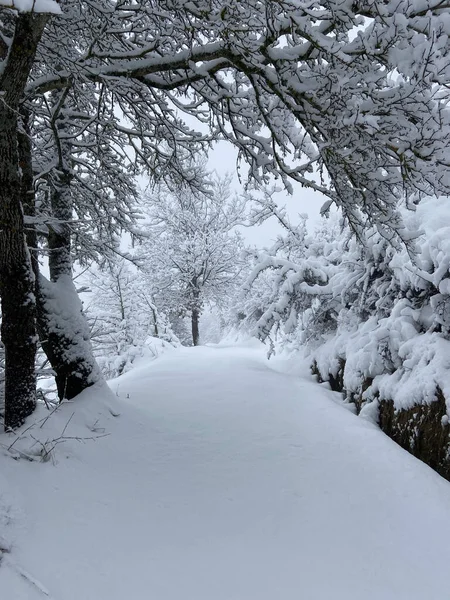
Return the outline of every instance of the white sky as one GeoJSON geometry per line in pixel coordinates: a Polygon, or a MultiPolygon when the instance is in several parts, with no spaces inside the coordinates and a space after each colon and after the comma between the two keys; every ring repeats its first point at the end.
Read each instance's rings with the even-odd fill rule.
{"type": "MultiPolygon", "coordinates": [[[[306,213],[309,217],[309,225],[313,226],[319,217],[320,209],[327,198],[317,192],[304,188],[293,181],[294,193],[291,197],[285,190],[276,195],[279,206],[286,206],[288,216],[293,224],[298,223],[298,215],[306,213]]],[[[236,170],[237,150],[230,142],[218,142],[209,156],[208,167],[222,176],[230,172],[233,176],[233,190],[239,193],[244,189],[239,181],[236,170]]],[[[269,245],[282,230],[275,218],[267,220],[262,226],[247,228],[243,228],[242,233],[248,243],[260,247],[269,245]]],[[[241,165],[242,177],[246,174],[245,166],[241,165]]]]}

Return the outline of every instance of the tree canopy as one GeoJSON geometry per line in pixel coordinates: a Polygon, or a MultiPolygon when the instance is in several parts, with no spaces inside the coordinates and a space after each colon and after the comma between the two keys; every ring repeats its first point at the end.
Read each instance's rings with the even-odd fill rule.
{"type": "MultiPolygon", "coordinates": [[[[78,220],[78,249],[81,256],[102,255],[122,227],[133,227],[133,176],[142,169],[169,186],[189,185],[194,190],[200,185],[192,168],[193,158],[219,138],[236,144],[240,159],[248,164],[250,181],[261,186],[274,176],[289,189],[293,180],[326,196],[325,213],[333,202],[340,207],[352,231],[364,240],[363,230],[372,223],[381,235],[393,244],[410,239],[398,209],[399,202],[412,205],[425,195],[450,193],[448,86],[450,82],[449,0],[322,0],[278,0],[274,1],[246,0],[147,0],[128,2],[105,0],[64,0],[60,5],[50,0],[2,0],[0,7],[0,183],[0,293],[2,301],[2,333],[6,357],[6,406],[24,406],[9,423],[19,424],[34,402],[35,295],[42,332],[48,329],[49,315],[44,315],[46,285],[39,287],[36,235],[47,233],[53,282],[70,275],[74,234],[73,219],[78,220]]],[[[61,361],[74,333],[65,332],[49,351],[62,379],[80,380],[75,362],[69,369],[61,361]]]]}

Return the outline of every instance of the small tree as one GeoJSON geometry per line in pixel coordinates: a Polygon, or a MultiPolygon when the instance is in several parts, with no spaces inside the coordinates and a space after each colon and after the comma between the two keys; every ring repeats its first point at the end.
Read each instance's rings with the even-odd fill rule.
{"type": "Polygon", "coordinates": [[[231,196],[229,179],[219,179],[206,185],[203,191],[195,193],[187,189],[179,189],[172,193],[164,190],[152,198],[149,212],[150,220],[147,230],[147,240],[142,246],[142,263],[151,287],[155,292],[157,303],[170,313],[178,315],[189,315],[191,320],[193,346],[200,344],[199,321],[205,303],[220,303],[230,293],[230,286],[234,286],[241,270],[243,243],[242,236],[234,229],[243,221],[245,200],[236,196],[231,196]]]}
{"type": "Polygon", "coordinates": [[[159,311],[142,275],[131,265],[122,259],[114,263],[108,263],[104,269],[91,270],[88,277],[89,289],[93,296],[88,300],[87,314],[91,327],[92,342],[95,356],[105,377],[110,378],[120,376],[133,362],[135,358],[141,355],[149,338],[159,338],[162,342],[177,346],[180,343],[172,331],[165,315],[159,311]]]}

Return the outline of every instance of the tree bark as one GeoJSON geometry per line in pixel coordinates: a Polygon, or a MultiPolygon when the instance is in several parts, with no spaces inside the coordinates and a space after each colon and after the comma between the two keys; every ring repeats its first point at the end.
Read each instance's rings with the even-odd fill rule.
{"type": "Polygon", "coordinates": [[[199,322],[200,312],[197,308],[193,308],[191,314],[192,335],[193,345],[195,346],[199,345],[199,322]]]}
{"type": "Polygon", "coordinates": [[[0,293],[2,308],[1,336],[5,349],[5,429],[19,427],[34,410],[36,401],[35,358],[36,348],[34,278],[25,235],[22,201],[22,184],[19,166],[18,141],[18,109],[35,56],[37,47],[48,18],[46,15],[21,14],[16,17],[16,24],[13,40],[0,83],[1,102],[0,111],[0,293]]]}
{"type": "Polygon", "coordinates": [[[33,167],[32,160],[32,147],[29,114],[27,110],[22,107],[21,116],[22,129],[18,129],[18,147],[19,163],[21,174],[21,191],[22,205],[25,217],[29,217],[25,227],[26,240],[31,260],[33,273],[36,279],[39,271],[38,254],[37,247],[38,243],[37,238],[36,228],[33,222],[32,222],[36,215],[35,200],[33,167]]]}
{"type": "Polygon", "coordinates": [[[58,161],[57,170],[52,183],[51,198],[51,206],[54,223],[50,229],[48,239],[50,282],[41,275],[38,279],[37,292],[37,324],[42,347],[55,373],[55,377],[59,399],[71,399],[102,378],[94,357],[90,340],[90,333],[72,277],[71,234],[70,222],[73,217],[73,205],[70,188],[72,179],[70,162],[71,156],[70,144],[61,134],[67,133],[67,126],[63,118],[59,122],[57,117],[53,124],[55,143],[58,149],[58,161]]]}
{"type": "Polygon", "coordinates": [[[157,315],[155,309],[155,308],[151,307],[153,317],[154,325],[154,335],[157,339],[159,336],[159,332],[157,319],[157,315]]]}
{"type": "Polygon", "coordinates": [[[1,335],[5,350],[5,414],[4,425],[6,429],[19,427],[34,410],[36,401],[35,359],[36,349],[34,276],[31,267],[31,262],[26,243],[22,208],[20,200],[20,180],[18,171],[17,136],[14,118],[4,119],[0,118],[0,208],[0,292],[2,308],[2,318],[1,335]]]}

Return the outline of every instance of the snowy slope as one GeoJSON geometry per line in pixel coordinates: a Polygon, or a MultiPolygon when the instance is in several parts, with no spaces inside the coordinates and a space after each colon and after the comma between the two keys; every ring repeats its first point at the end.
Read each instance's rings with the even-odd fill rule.
{"type": "Polygon", "coordinates": [[[450,484],[399,448],[370,423],[353,415],[336,401],[336,396],[310,380],[273,370],[260,348],[206,347],[177,350],[110,383],[113,394],[104,389],[91,390],[75,404],[64,405],[37,431],[31,433],[41,439],[58,436],[76,408],[64,435],[83,437],[111,434],[95,440],[67,440],[55,447],[54,460],[43,463],[12,460],[7,452],[0,453],[0,545],[9,549],[0,563],[0,599],[7,600],[300,600],[447,600],[450,596],[447,574],[450,561],[450,484]]]}

